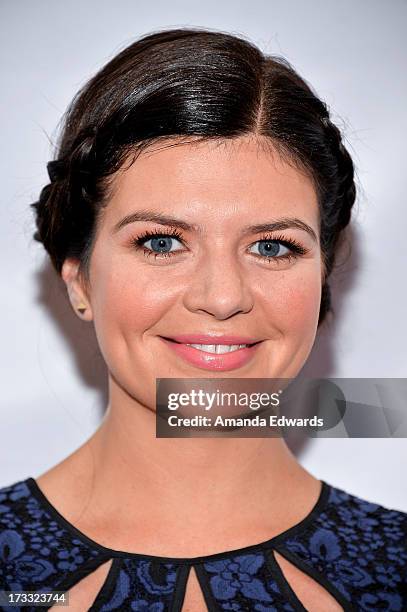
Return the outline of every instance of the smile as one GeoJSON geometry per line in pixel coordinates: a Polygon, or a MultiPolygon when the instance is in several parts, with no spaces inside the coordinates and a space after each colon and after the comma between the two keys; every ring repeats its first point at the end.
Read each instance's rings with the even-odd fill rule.
{"type": "Polygon", "coordinates": [[[234,370],[243,366],[251,361],[262,341],[254,339],[246,339],[251,341],[244,342],[245,338],[241,338],[234,336],[222,336],[222,343],[213,343],[215,337],[206,337],[195,335],[195,337],[188,336],[178,336],[174,338],[169,338],[160,336],[160,338],[171,351],[185,362],[202,369],[220,371],[234,370]],[[212,341],[210,344],[208,340],[212,341]],[[208,343],[204,342],[205,339],[208,343]]]}
{"type": "Polygon", "coordinates": [[[190,346],[202,351],[210,353],[221,354],[232,352],[249,346],[245,344],[235,345],[209,344],[186,344],[186,346],[190,346]]]}

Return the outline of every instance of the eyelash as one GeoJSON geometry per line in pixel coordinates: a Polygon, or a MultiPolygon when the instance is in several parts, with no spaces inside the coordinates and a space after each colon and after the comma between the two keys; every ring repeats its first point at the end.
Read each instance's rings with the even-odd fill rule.
{"type": "MultiPolygon", "coordinates": [[[[154,237],[159,237],[163,236],[178,239],[185,247],[185,243],[182,234],[176,229],[171,230],[149,230],[139,236],[132,239],[132,245],[138,250],[143,250],[145,256],[149,258],[152,254],[155,259],[169,258],[177,254],[177,252],[157,253],[143,246],[143,243],[154,237]]],[[[272,261],[286,260],[289,261],[307,253],[308,249],[304,247],[294,239],[288,239],[281,235],[274,236],[264,235],[252,244],[263,241],[267,241],[278,242],[292,251],[281,256],[269,257],[255,254],[255,256],[270,263],[272,261]]]]}

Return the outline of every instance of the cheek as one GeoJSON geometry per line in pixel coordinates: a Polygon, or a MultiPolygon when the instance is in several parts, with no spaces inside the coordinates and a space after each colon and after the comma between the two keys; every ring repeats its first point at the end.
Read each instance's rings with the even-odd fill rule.
{"type": "Polygon", "coordinates": [[[140,335],[147,329],[162,318],[172,302],[174,291],[174,284],[169,284],[163,273],[158,273],[139,266],[131,266],[127,260],[125,264],[112,258],[108,261],[98,261],[94,267],[94,277],[97,281],[92,288],[92,305],[94,316],[95,326],[104,336],[108,335],[113,341],[113,333],[119,342],[121,336],[116,334],[119,330],[124,337],[128,333],[135,335],[140,335]]]}
{"type": "MultiPolygon", "coordinates": [[[[157,282],[158,279],[145,278],[136,284],[127,282],[121,286],[121,305],[116,311],[116,322],[123,333],[130,329],[133,334],[140,335],[160,321],[166,314],[171,307],[174,290],[163,283],[157,282]]],[[[116,290],[113,286],[112,291],[116,290]]]]}
{"type": "Polygon", "coordinates": [[[298,271],[291,270],[286,273],[281,273],[275,283],[268,287],[266,299],[268,305],[271,324],[283,335],[305,340],[305,337],[315,337],[319,313],[321,294],[321,284],[320,267],[316,265],[311,265],[298,268],[298,271]]]}
{"type": "Polygon", "coordinates": [[[268,319],[271,325],[270,336],[274,341],[275,352],[271,351],[271,360],[270,371],[276,372],[275,376],[281,376],[289,378],[295,378],[308,358],[314,344],[317,330],[321,295],[321,283],[320,268],[316,266],[305,266],[299,274],[293,270],[280,277],[278,286],[274,286],[273,295],[269,294],[268,309],[268,319]]]}
{"type": "Polygon", "coordinates": [[[281,307],[282,316],[291,330],[296,330],[309,329],[311,323],[318,320],[321,295],[321,285],[319,277],[315,275],[308,278],[304,278],[298,279],[294,286],[290,284],[287,288],[284,301],[284,308],[281,307]]]}

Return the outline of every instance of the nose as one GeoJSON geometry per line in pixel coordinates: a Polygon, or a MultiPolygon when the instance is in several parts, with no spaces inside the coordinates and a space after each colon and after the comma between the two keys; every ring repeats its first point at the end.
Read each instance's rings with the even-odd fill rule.
{"type": "Polygon", "coordinates": [[[252,293],[239,263],[236,259],[236,255],[225,256],[212,252],[211,256],[206,253],[204,261],[200,259],[194,271],[184,296],[184,306],[191,312],[209,314],[220,320],[225,320],[238,313],[247,313],[251,311],[254,303],[252,293]]]}

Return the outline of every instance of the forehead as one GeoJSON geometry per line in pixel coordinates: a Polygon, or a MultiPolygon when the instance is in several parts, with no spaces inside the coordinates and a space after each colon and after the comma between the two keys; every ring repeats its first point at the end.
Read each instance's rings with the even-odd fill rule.
{"type": "Polygon", "coordinates": [[[275,148],[251,137],[242,137],[228,140],[216,140],[184,143],[173,146],[169,143],[153,144],[139,155],[134,163],[118,172],[114,178],[112,194],[106,212],[106,217],[113,221],[120,216],[142,208],[156,208],[161,212],[169,212],[181,215],[190,220],[199,217],[203,220],[233,216],[234,220],[251,221],[254,213],[257,217],[268,215],[276,216],[294,214],[314,223],[318,217],[317,197],[312,180],[304,171],[282,158],[275,148]]]}

